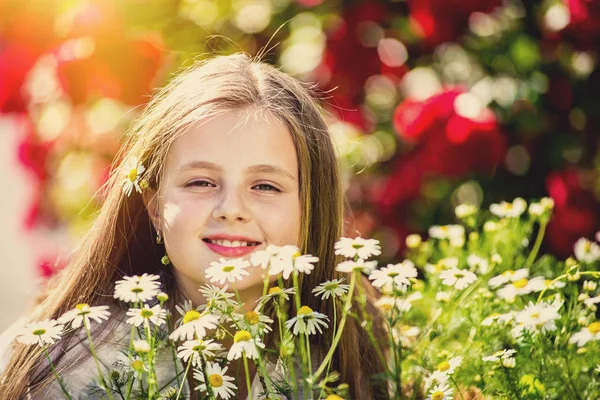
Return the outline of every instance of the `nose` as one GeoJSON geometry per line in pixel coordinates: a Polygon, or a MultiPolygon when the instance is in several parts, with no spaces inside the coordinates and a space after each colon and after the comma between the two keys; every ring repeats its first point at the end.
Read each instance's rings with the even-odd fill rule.
{"type": "Polygon", "coordinates": [[[234,189],[226,189],[224,188],[220,194],[218,202],[213,210],[212,215],[214,219],[221,221],[231,221],[246,222],[251,219],[251,214],[244,201],[243,196],[234,189]]]}

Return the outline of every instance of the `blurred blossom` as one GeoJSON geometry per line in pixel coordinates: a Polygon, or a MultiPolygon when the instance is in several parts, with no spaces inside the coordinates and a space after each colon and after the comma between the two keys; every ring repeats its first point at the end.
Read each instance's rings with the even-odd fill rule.
{"type": "Polygon", "coordinates": [[[574,52],[572,56],[571,66],[574,72],[578,77],[583,78],[587,78],[592,71],[594,70],[595,66],[595,62],[594,58],[590,52],[574,52]]]}
{"type": "Polygon", "coordinates": [[[583,49],[596,49],[600,38],[600,1],[596,0],[561,0],[568,8],[569,21],[567,26],[563,30],[569,40],[577,47],[583,49]]]}
{"type": "Polygon", "coordinates": [[[550,6],[543,16],[543,22],[545,27],[549,30],[555,32],[559,31],[563,29],[569,24],[570,20],[570,13],[568,8],[564,4],[558,3],[550,6]]]}
{"type": "Polygon", "coordinates": [[[517,145],[510,148],[506,154],[505,163],[507,170],[516,175],[521,176],[526,174],[529,168],[531,162],[531,158],[526,148],[520,145],[517,145]]]}
{"type": "Polygon", "coordinates": [[[382,62],[388,66],[393,67],[398,67],[403,65],[407,61],[408,57],[408,52],[406,48],[403,43],[396,39],[392,38],[386,38],[380,40],[377,46],[379,57],[382,62]]]}
{"type": "Polygon", "coordinates": [[[102,98],[93,104],[85,113],[85,119],[91,134],[103,134],[112,132],[118,126],[119,122],[126,114],[129,110],[129,107],[117,100],[106,98],[102,98]]]}
{"type": "Polygon", "coordinates": [[[405,97],[417,100],[424,100],[433,95],[441,91],[442,87],[437,75],[431,68],[419,67],[408,72],[402,80],[401,85],[402,93],[403,91],[405,97]]]}
{"type": "Polygon", "coordinates": [[[45,54],[38,59],[36,63],[32,68],[24,84],[24,89],[28,95],[30,104],[51,102],[60,99],[64,94],[58,80],[56,72],[57,65],[57,61],[55,56],[51,54],[45,54]]]}
{"type": "Polygon", "coordinates": [[[507,76],[499,76],[494,80],[492,88],[492,95],[495,101],[499,103],[502,106],[507,107],[511,105],[515,101],[517,94],[517,86],[514,79],[507,76]]]}
{"type": "Polygon", "coordinates": [[[325,48],[325,36],[319,28],[314,26],[301,26],[293,30],[288,40],[290,44],[281,52],[280,59],[280,63],[283,70],[301,79],[308,80],[313,80],[311,74],[322,62],[323,52],[325,48]]]}
{"type": "Polygon", "coordinates": [[[469,24],[470,30],[474,33],[479,36],[484,37],[492,36],[500,30],[500,25],[496,19],[492,16],[488,14],[480,12],[473,12],[469,18],[469,24]]]}
{"type": "Polygon", "coordinates": [[[396,87],[391,79],[385,76],[379,75],[369,77],[365,84],[365,102],[375,108],[389,110],[396,104],[396,87]]]}
{"type": "MultiPolygon", "coordinates": [[[[483,200],[483,191],[479,183],[472,180],[470,180],[460,185],[454,192],[453,195],[453,204],[457,207],[461,205],[467,205],[469,210],[474,208],[478,208],[481,204],[483,200]]],[[[456,213],[458,217],[458,212],[456,212],[456,213]]]]}
{"type": "Polygon", "coordinates": [[[56,139],[67,127],[71,118],[71,104],[66,101],[62,100],[47,103],[42,106],[38,118],[36,122],[38,134],[41,140],[50,141],[56,139]]]}
{"type": "Polygon", "coordinates": [[[236,8],[237,12],[234,18],[235,25],[242,31],[249,34],[261,32],[268,26],[271,20],[273,11],[271,4],[268,0],[240,0],[240,1],[236,8]]]}
{"type": "Polygon", "coordinates": [[[180,13],[188,18],[198,25],[206,29],[211,29],[216,25],[219,20],[219,12],[218,3],[208,0],[196,0],[194,1],[184,1],[181,6],[180,13]]]}

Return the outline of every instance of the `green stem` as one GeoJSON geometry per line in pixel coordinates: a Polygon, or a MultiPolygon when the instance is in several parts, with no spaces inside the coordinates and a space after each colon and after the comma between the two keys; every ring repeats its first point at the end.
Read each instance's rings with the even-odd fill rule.
{"type": "Polygon", "coordinates": [[[451,381],[454,385],[460,396],[462,400],[465,400],[461,390],[460,389],[454,378],[450,376],[450,379],[451,381]]]}
{"type": "Polygon", "coordinates": [[[244,353],[242,356],[243,357],[243,361],[245,373],[246,381],[248,395],[251,399],[252,390],[251,389],[251,383],[249,370],[247,358],[244,353]]]}
{"type": "MultiPolygon", "coordinates": [[[[182,392],[183,387],[186,381],[186,377],[188,376],[189,370],[190,367],[193,359],[193,357],[190,357],[187,364],[183,381],[179,387],[179,389],[176,397],[175,400],[179,400],[180,396],[182,392]]],[[[208,381],[205,382],[207,387],[208,388],[209,383],[208,381]]]]}
{"type": "Polygon", "coordinates": [[[543,240],[544,235],[547,224],[547,220],[543,220],[540,222],[540,226],[533,249],[529,255],[524,267],[525,269],[529,269],[533,263],[538,253],[543,240]]]}
{"type": "Polygon", "coordinates": [[[45,355],[49,363],[52,372],[59,384],[62,390],[66,397],[70,400],[72,400],[72,398],[61,379],[56,370],[48,352],[47,349],[46,345],[40,340],[40,344],[41,344],[45,355]]]}
{"type": "Polygon", "coordinates": [[[353,294],[356,283],[357,276],[359,276],[361,272],[358,270],[352,272],[350,286],[343,311],[343,313],[338,330],[335,337],[327,354],[317,370],[313,376],[313,382],[317,380],[319,376],[323,373],[330,360],[331,360],[339,342],[352,304],[353,294]]]}
{"type": "Polygon", "coordinates": [[[110,400],[112,400],[112,395],[110,389],[106,383],[99,363],[93,342],[90,330],[87,321],[84,320],[84,325],[86,333],[88,338],[90,350],[94,359],[99,374],[99,378],[110,400]]]}

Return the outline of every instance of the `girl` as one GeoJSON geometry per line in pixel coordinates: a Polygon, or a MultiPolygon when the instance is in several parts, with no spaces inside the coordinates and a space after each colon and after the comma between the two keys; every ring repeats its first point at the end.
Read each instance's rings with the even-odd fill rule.
{"type": "MultiPolygon", "coordinates": [[[[112,297],[114,283],[125,275],[159,274],[170,304],[179,304],[189,298],[195,307],[205,302],[198,290],[205,281],[205,273],[209,263],[225,258],[241,257],[248,259],[254,251],[270,245],[296,244],[303,254],[310,253],[319,259],[312,274],[301,276],[301,303],[330,316],[334,313],[331,305],[316,298],[310,290],[327,279],[342,277],[333,267],[340,261],[334,253],[334,244],[342,235],[343,199],[338,162],[327,126],[308,89],[298,81],[270,66],[238,54],[218,57],[199,63],[177,77],[154,97],[130,132],[119,156],[125,160],[140,159],[128,167],[120,166],[109,180],[103,205],[94,226],[73,254],[68,267],[51,285],[44,300],[30,317],[34,321],[58,317],[78,304],[105,304],[111,307],[111,322],[124,313],[112,297]],[[123,169],[129,177],[123,191],[123,169]],[[171,261],[163,265],[165,253],[171,261]]],[[[350,398],[362,400],[377,397],[370,377],[382,369],[366,334],[353,319],[349,319],[334,357],[332,369],[340,373],[341,381],[350,384],[350,398]]],[[[35,346],[16,345],[4,372],[0,395],[1,399],[19,399],[28,394],[33,398],[50,398],[60,392],[40,349],[35,346]]],[[[51,349],[54,364],[68,386],[82,389],[94,376],[89,353],[74,334],[51,349]]],[[[120,324],[97,324],[93,334],[98,353],[109,354],[122,340],[120,324]]],[[[248,310],[261,294],[263,284],[260,267],[255,269],[236,286],[248,310]]],[[[332,337],[314,334],[313,348],[327,349],[332,337]]],[[[243,379],[238,379],[238,398],[245,398],[247,391],[243,379]]],[[[376,314],[368,294],[367,312],[376,314]]]]}

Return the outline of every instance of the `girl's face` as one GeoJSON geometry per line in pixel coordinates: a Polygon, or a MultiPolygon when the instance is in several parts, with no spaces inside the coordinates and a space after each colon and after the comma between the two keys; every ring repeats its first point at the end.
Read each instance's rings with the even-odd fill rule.
{"type": "MultiPolygon", "coordinates": [[[[252,252],[273,245],[299,244],[300,204],[297,156],[290,132],[278,119],[269,113],[259,113],[241,109],[226,113],[188,131],[173,144],[168,155],[153,219],[156,227],[163,232],[165,246],[179,283],[188,294],[197,293],[197,288],[208,282],[204,273],[212,261],[234,258],[249,259],[252,252]]],[[[237,290],[262,290],[263,280],[261,267],[248,267],[250,275],[235,283],[237,290]]]]}

